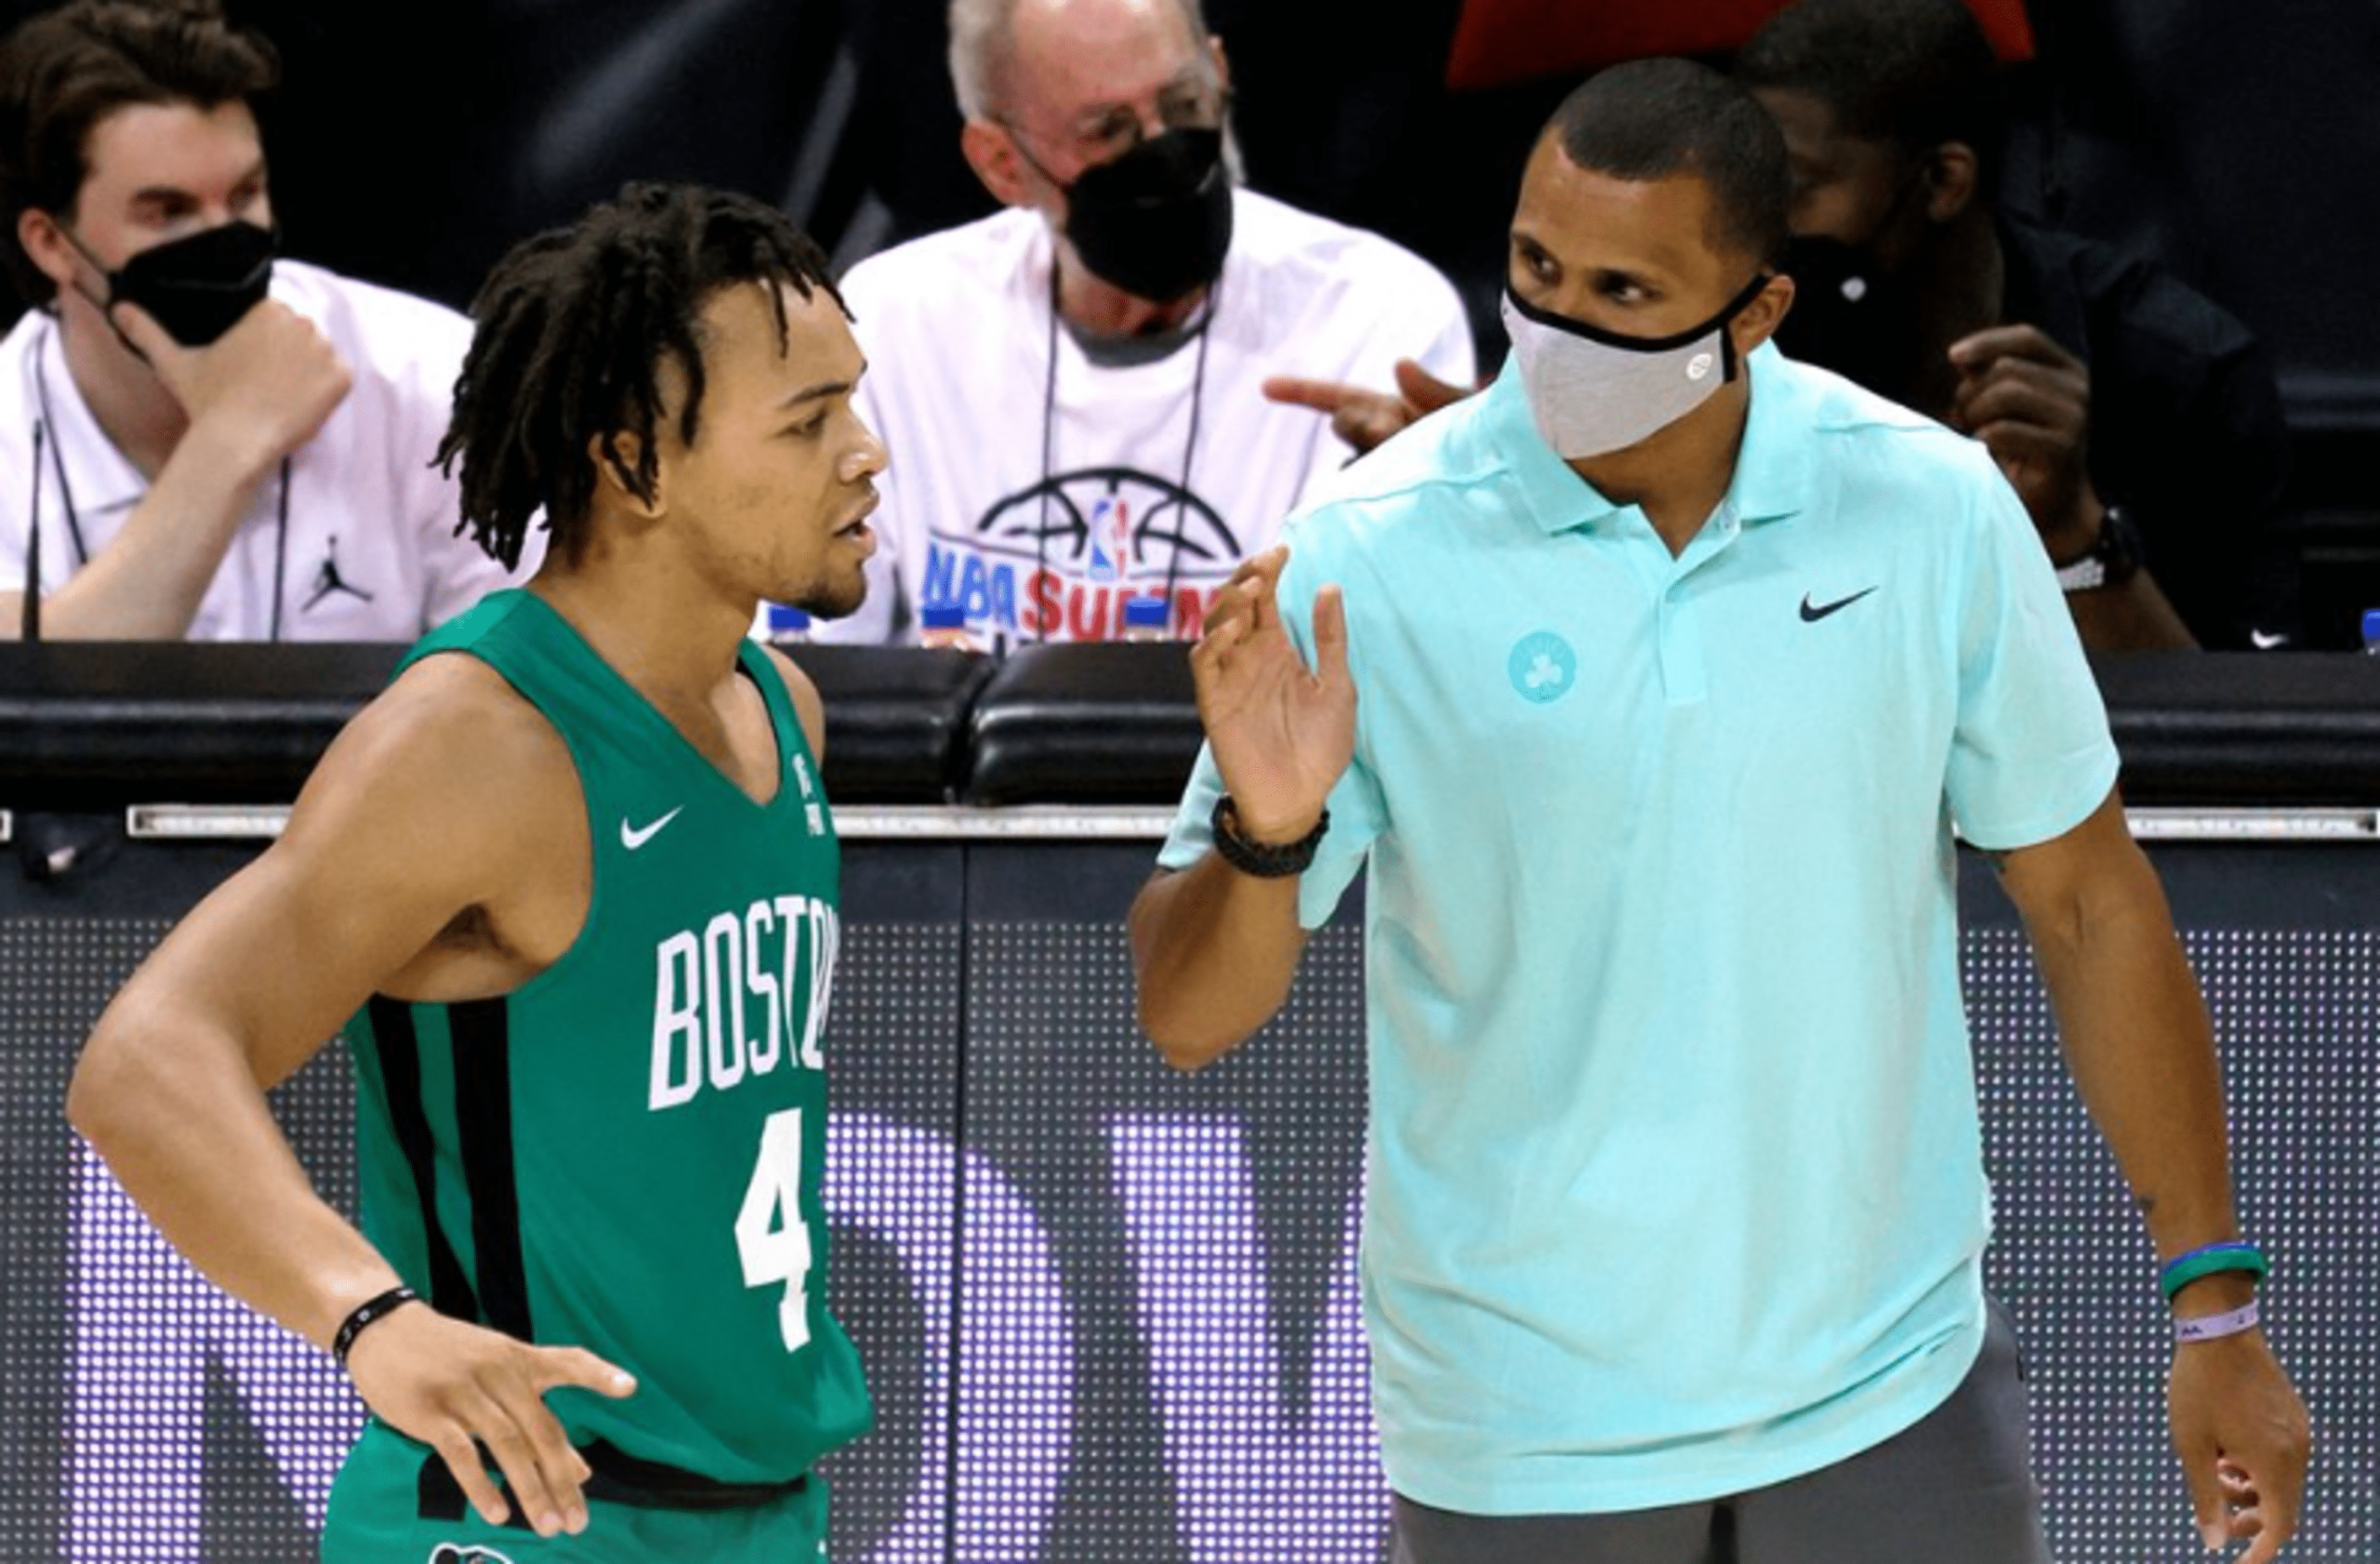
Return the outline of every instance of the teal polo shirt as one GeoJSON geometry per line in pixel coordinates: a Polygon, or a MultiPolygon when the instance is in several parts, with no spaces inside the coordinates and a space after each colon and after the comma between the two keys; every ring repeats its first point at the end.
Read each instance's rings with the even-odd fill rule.
{"type": "MultiPolygon", "coordinates": [[[[1952,824],[1979,846],[2018,848],[2065,833],[2107,798],[2118,761],[2069,617],[2027,515],[1979,444],[1765,347],[1752,355],[1749,425],[1728,496],[1678,558],[1637,509],[1603,499],[1540,441],[1514,372],[1368,457],[1291,529],[1283,612],[1310,657],[1310,604],[1323,582],[1342,588],[1359,699],[1355,760],[1330,796],[1331,828],[1300,889],[1302,921],[1317,927],[1368,863],[1368,1149],[1361,1275],[1383,1462],[1395,1490],[1434,1506],[1485,1515],[1625,1510],[1733,1494],[1827,1466],[1907,1428],[1951,1394],[1980,1348],[1989,1201],[1959,982],[1952,824]]],[[[1217,777],[1203,758],[1160,862],[1181,868],[1204,853],[1217,777]]]]}

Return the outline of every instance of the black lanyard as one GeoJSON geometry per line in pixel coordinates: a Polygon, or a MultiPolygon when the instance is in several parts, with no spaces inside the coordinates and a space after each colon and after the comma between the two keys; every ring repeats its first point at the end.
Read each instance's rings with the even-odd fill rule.
{"type": "MultiPolygon", "coordinates": [[[[1057,258],[1053,252],[1049,294],[1050,314],[1041,453],[1040,521],[1037,535],[1037,578],[1047,575],[1047,546],[1051,532],[1049,514],[1053,461],[1060,319],[1060,277],[1057,258]]],[[[1219,276],[1210,287],[1198,325],[1188,429],[1174,504],[1186,511],[1190,497],[1189,484],[1199,431],[1209,348],[1219,305],[1222,280],[1219,276]]],[[[1174,612],[1183,527],[1178,523],[1173,548],[1170,550],[1164,590],[1170,625],[1174,612]]],[[[1038,639],[1048,640],[1048,625],[1045,619],[1038,639]]]]}

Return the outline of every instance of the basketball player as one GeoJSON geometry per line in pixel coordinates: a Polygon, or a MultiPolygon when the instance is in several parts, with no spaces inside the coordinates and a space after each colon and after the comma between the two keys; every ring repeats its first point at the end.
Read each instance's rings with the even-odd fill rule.
{"type": "Polygon", "coordinates": [[[228,1291],[340,1357],[373,1416],[333,1490],[325,1559],[788,1560],[821,1557],[826,1497],[811,1467],[870,1419],[854,1349],[825,1310],[821,1038],[837,944],[838,847],[818,779],[822,717],[816,691],[790,662],[744,639],[764,597],[832,616],[857,606],[883,449],[851,406],[863,364],[819,251],[770,207],[695,188],[644,186],[512,251],[485,285],[442,457],[459,462],[465,513],[483,546],[501,553],[544,511],[550,556],[528,589],[496,592],[428,639],[324,757],[278,842],[188,916],[102,1016],[75,1074],[69,1114],[168,1238],[228,1291]],[[309,1186],[262,1097],[343,1025],[356,1063],[363,1228],[352,1227],[309,1186]]]}

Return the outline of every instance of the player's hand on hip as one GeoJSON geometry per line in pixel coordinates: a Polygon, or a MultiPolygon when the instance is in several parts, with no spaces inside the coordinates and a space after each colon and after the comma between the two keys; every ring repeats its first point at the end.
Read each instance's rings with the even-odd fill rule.
{"type": "Polygon", "coordinates": [[[139,306],[121,302],[112,310],[112,319],[149,363],[189,418],[194,433],[204,431],[214,449],[260,472],[313,438],[352,387],[352,370],[316,325],[277,300],[267,298],[255,306],[215,342],[197,348],[181,346],[139,306]]]}
{"type": "Polygon", "coordinates": [[[2053,558],[2064,560],[2085,552],[2096,538],[2104,509],[2092,487],[2087,469],[2090,385],[2088,366],[2034,325],[2016,325],[1992,327],[1960,339],[1948,351],[1959,377],[1947,421],[1984,443],[2023,501],[2053,558]]]}
{"type": "Polygon", "coordinates": [[[2294,1531],[2311,1447],[2307,1410],[2258,1330],[2234,1335],[2177,1345],[2169,1382],[2171,1431],[2188,1484],[2197,1522],[2210,1551],[2246,1540],[2250,1545],[2241,1564],[2267,1564],[2294,1531]]]}
{"type": "Polygon", "coordinates": [[[473,1509],[490,1525],[501,1525],[510,1513],[503,1492],[486,1472],[482,1448],[494,1459],[525,1519],[540,1537],[584,1531],[588,1515],[581,1488],[591,1473],[543,1398],[550,1390],[573,1386],[616,1398],[634,1394],[635,1381],[624,1372],[581,1348],[534,1346],[496,1332],[440,1315],[425,1304],[399,1308],[357,1339],[347,1359],[350,1377],[370,1410],[395,1429],[431,1447],[443,1459],[473,1509]]]}
{"type": "Polygon", "coordinates": [[[1199,714],[1240,826],[1253,840],[1290,842],[1309,832],[1352,754],[1356,696],[1349,669],[1344,608],[1337,587],[1322,587],[1312,610],[1316,665],[1310,669],[1282,622],[1276,590],[1289,549],[1280,544],[1245,563],[1216,596],[1192,658],[1199,714]]]}
{"type": "Polygon", "coordinates": [[[1468,394],[1462,388],[1437,378],[1415,360],[1403,358],[1394,366],[1398,390],[1392,393],[1333,381],[1286,376],[1270,377],[1263,384],[1263,393],[1274,402],[1308,407],[1329,417],[1334,433],[1358,455],[1367,453],[1416,420],[1468,394]]]}

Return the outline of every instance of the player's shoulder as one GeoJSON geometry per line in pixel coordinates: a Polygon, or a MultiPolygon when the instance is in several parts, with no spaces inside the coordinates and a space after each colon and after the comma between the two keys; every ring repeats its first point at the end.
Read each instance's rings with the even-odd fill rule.
{"type": "Polygon", "coordinates": [[[341,739],[355,736],[364,760],[391,775],[419,775],[427,782],[444,784],[452,768],[470,777],[472,787],[496,791],[540,779],[538,774],[570,766],[567,746],[545,714],[490,663],[460,648],[431,652],[410,663],[360,714],[341,739]]]}
{"type": "Polygon", "coordinates": [[[1977,442],[1924,414],[1876,393],[1834,372],[1788,357],[1769,346],[1753,354],[1755,430],[1764,431],[1773,421],[1764,416],[1774,407],[1780,438],[1805,429],[1832,460],[1856,459],[1924,472],[1945,468],[1976,474],[1994,471],[1987,451],[1977,442]]]}
{"type": "Polygon", "coordinates": [[[1986,529],[2024,518],[2022,509],[1987,448],[1980,442],[1831,372],[1795,361],[1765,347],[1753,356],[1753,407],[1745,455],[1739,461],[1739,482],[1765,494],[1821,499],[1832,514],[1847,521],[1870,521],[1902,537],[1986,529]]]}
{"type": "Polygon", "coordinates": [[[825,723],[823,699],[815,683],[791,656],[776,647],[761,644],[759,652],[778,676],[803,730],[804,737],[814,757],[823,763],[825,745],[825,723]]]}
{"type": "Polygon", "coordinates": [[[302,855],[368,875],[394,857],[420,877],[477,884],[496,879],[552,850],[552,833],[583,821],[575,766],[561,734],[489,665],[467,655],[443,654],[424,657],[407,667],[339,733],[301,790],[283,844],[302,855]]]}

